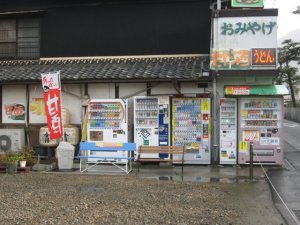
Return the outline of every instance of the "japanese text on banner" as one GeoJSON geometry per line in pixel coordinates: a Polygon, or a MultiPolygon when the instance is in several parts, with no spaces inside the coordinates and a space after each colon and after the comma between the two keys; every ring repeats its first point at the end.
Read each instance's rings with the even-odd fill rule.
{"type": "Polygon", "coordinates": [[[62,117],[61,110],[61,100],[60,79],[60,73],[58,72],[54,72],[52,73],[48,73],[42,74],[42,84],[44,92],[44,96],[45,108],[50,136],[50,139],[56,139],[62,137],[63,135],[62,117]]]}

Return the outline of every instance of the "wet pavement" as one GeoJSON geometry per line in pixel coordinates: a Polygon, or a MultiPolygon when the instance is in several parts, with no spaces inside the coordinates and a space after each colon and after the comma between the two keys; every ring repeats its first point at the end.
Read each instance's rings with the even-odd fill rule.
{"type": "MultiPolygon", "coordinates": [[[[271,191],[269,186],[263,169],[259,166],[254,166],[253,171],[253,180],[250,180],[250,169],[247,165],[242,167],[234,165],[219,166],[205,165],[184,165],[182,174],[182,167],[163,164],[159,165],[152,165],[140,165],[139,172],[136,164],[132,171],[128,174],[111,165],[100,165],[94,168],[96,171],[83,172],[83,174],[90,175],[113,175],[136,177],[140,179],[155,179],[162,182],[167,181],[192,182],[203,183],[225,183],[231,185],[235,197],[231,196],[235,199],[233,204],[238,205],[244,208],[250,208],[243,220],[248,222],[242,224],[259,224],[263,225],[268,224],[275,224],[282,225],[287,223],[274,205],[272,198],[271,191]]],[[[64,171],[51,170],[50,165],[40,165],[41,167],[48,168],[48,173],[73,174],[80,174],[79,165],[75,162],[74,167],[78,170],[64,171]]],[[[274,167],[263,168],[267,170],[274,167]]]]}
{"type": "Polygon", "coordinates": [[[300,225],[300,144],[299,140],[300,134],[300,124],[291,121],[285,120],[284,127],[285,125],[284,150],[284,163],[283,167],[277,168],[270,168],[267,173],[270,179],[270,184],[274,186],[274,188],[271,188],[274,202],[276,206],[286,221],[287,224],[292,225],[300,225]]]}

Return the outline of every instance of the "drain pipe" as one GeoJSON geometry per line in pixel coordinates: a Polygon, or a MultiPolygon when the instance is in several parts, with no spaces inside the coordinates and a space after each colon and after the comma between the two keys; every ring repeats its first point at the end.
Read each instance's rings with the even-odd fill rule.
{"type": "Polygon", "coordinates": [[[217,116],[218,118],[217,111],[217,87],[216,89],[217,77],[216,73],[214,76],[213,74],[213,108],[212,106],[213,112],[213,131],[212,135],[213,139],[213,155],[212,153],[213,159],[213,164],[216,165],[218,164],[218,151],[217,134],[217,116]]]}
{"type": "MultiPolygon", "coordinates": [[[[217,110],[217,79],[218,71],[214,72],[212,72],[213,84],[213,97],[212,114],[213,118],[212,141],[212,164],[217,165],[218,163],[218,155],[219,151],[218,147],[218,141],[217,137],[218,133],[217,126],[217,117],[218,119],[217,110]]],[[[214,24],[215,10],[213,6],[212,8],[213,12],[212,13],[212,17],[211,36],[211,48],[213,48],[215,47],[213,42],[214,30],[214,24]]],[[[217,0],[217,14],[220,9],[221,11],[221,0],[217,0]]]]}

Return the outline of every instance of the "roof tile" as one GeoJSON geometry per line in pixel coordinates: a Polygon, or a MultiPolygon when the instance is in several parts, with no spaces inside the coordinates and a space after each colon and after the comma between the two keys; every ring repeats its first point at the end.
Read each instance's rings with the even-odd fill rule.
{"type": "Polygon", "coordinates": [[[197,79],[201,76],[202,70],[209,71],[209,56],[192,55],[194,56],[160,56],[130,57],[114,57],[108,58],[102,57],[96,58],[92,57],[88,58],[76,58],[72,59],[66,58],[54,59],[28,60],[22,60],[0,61],[0,78],[2,82],[9,82],[18,81],[25,82],[40,81],[40,73],[61,70],[61,80],[71,81],[86,80],[99,80],[112,79],[119,80],[142,79],[156,80],[163,79],[188,79],[192,80],[197,79]]]}

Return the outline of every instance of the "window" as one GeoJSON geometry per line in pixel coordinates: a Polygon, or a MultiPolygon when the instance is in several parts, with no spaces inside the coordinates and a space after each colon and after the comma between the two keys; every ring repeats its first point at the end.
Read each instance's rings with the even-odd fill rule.
{"type": "Polygon", "coordinates": [[[38,18],[23,18],[18,20],[12,19],[0,20],[0,59],[32,59],[39,58],[40,52],[40,29],[39,22],[38,18]]]}

